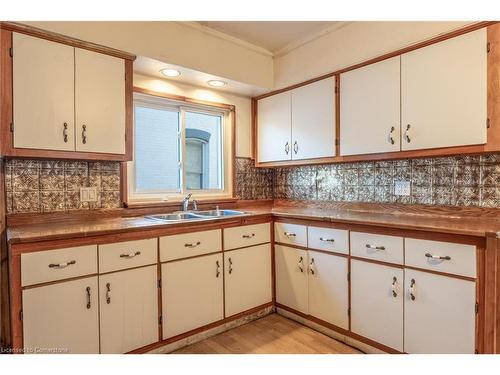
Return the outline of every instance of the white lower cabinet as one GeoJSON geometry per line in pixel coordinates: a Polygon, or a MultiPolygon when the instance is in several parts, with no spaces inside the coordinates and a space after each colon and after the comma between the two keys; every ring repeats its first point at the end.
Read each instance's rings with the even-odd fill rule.
{"type": "Polygon", "coordinates": [[[413,270],[405,269],[405,327],[404,348],[407,353],[451,353],[455,354],[468,353],[474,353],[475,349],[475,282],[413,270]]]}
{"type": "Polygon", "coordinates": [[[158,341],[158,296],[157,265],[144,267],[112,273],[99,276],[101,353],[124,353],[158,341]]]}
{"type": "Polygon", "coordinates": [[[23,290],[22,296],[23,310],[23,331],[24,347],[27,353],[47,352],[52,353],[99,353],[98,281],[96,276],[32,288],[23,290]]]}
{"type": "Polygon", "coordinates": [[[348,320],[348,289],[349,289],[347,276],[348,272],[348,259],[344,257],[317,252],[313,251],[309,251],[308,258],[308,294],[309,298],[308,303],[310,315],[347,330],[349,325],[348,320]]]}
{"type": "Polygon", "coordinates": [[[399,351],[403,351],[403,279],[403,269],[355,260],[351,260],[351,330],[355,333],[399,351]]]}
{"type": "Polygon", "coordinates": [[[224,254],[224,262],[225,268],[224,272],[225,294],[225,316],[228,317],[272,301],[271,253],[271,244],[265,244],[231,251],[224,254]]]}
{"type": "Polygon", "coordinates": [[[163,339],[169,338],[222,319],[224,315],[223,302],[223,272],[222,253],[165,263],[161,265],[162,293],[163,335],[163,339]]]}
{"type": "Polygon", "coordinates": [[[281,304],[306,314],[308,313],[308,297],[307,258],[307,251],[305,250],[278,245],[275,245],[276,288],[276,301],[281,304]]]}

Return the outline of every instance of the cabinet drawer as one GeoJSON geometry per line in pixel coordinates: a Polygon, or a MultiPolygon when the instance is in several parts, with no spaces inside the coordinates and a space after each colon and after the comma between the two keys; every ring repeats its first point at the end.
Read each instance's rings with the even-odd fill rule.
{"type": "Polygon", "coordinates": [[[86,246],[76,247],[21,254],[21,284],[24,286],[36,284],[97,273],[97,245],[90,245],[86,246]]]}
{"type": "Polygon", "coordinates": [[[392,263],[399,264],[403,264],[403,239],[402,237],[355,232],[350,232],[351,244],[351,255],[354,256],[392,263]]]}
{"type": "Polygon", "coordinates": [[[444,242],[407,238],[405,238],[405,265],[447,273],[472,277],[476,277],[476,248],[472,245],[468,245],[444,242]]]}
{"type": "Polygon", "coordinates": [[[249,246],[270,242],[270,223],[241,226],[224,229],[224,249],[226,250],[249,246]]]}
{"type": "Polygon", "coordinates": [[[275,242],[300,246],[307,247],[307,228],[306,226],[294,224],[277,222],[275,225],[275,242]]]}
{"type": "Polygon", "coordinates": [[[130,268],[153,264],[157,262],[157,239],[155,238],[99,245],[99,273],[105,273],[130,268]]]}
{"type": "Polygon", "coordinates": [[[190,257],[210,253],[218,252],[222,250],[222,243],[221,232],[220,228],[215,230],[189,233],[162,237],[160,239],[160,261],[163,262],[177,259],[190,257]]]}
{"type": "Polygon", "coordinates": [[[349,253],[349,235],[347,230],[342,230],[330,228],[312,227],[308,227],[308,248],[314,249],[347,254],[349,253]]]}

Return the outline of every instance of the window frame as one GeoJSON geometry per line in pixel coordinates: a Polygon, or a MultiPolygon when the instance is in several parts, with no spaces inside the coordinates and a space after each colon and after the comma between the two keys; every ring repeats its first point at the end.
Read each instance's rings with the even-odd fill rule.
{"type": "MultiPolygon", "coordinates": [[[[235,159],[234,140],[234,107],[226,104],[203,102],[199,104],[197,100],[188,98],[178,99],[170,98],[168,94],[145,92],[138,90],[134,90],[133,103],[133,118],[135,115],[135,109],[137,102],[141,106],[160,109],[170,109],[179,112],[179,129],[180,133],[179,142],[180,160],[181,164],[179,181],[180,185],[179,189],[172,190],[145,192],[137,192],[135,185],[135,137],[133,143],[133,160],[127,163],[126,173],[127,177],[127,204],[181,201],[187,194],[191,193],[194,199],[200,200],[207,199],[221,199],[234,198],[233,176],[235,159]],[[221,143],[220,152],[221,164],[219,174],[219,179],[222,189],[206,189],[188,190],[185,185],[186,177],[185,163],[186,157],[186,125],[185,116],[186,112],[221,116],[221,143]]],[[[135,117],[132,124],[135,131],[135,117]]]]}

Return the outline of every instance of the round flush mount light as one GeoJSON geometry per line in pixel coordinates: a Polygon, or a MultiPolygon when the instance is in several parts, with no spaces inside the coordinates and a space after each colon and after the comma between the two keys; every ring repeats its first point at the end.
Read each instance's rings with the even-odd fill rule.
{"type": "Polygon", "coordinates": [[[206,82],[209,86],[216,87],[224,87],[228,83],[220,80],[210,80],[206,82]]]}
{"type": "Polygon", "coordinates": [[[168,77],[177,77],[181,75],[180,71],[171,68],[167,68],[165,69],[160,70],[161,74],[168,77]]]}

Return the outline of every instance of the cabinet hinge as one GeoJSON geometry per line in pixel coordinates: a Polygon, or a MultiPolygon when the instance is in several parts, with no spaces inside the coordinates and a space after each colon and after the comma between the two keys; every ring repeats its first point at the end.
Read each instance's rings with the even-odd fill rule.
{"type": "Polygon", "coordinates": [[[477,301],[475,304],[475,313],[478,314],[479,310],[479,304],[477,301]]]}
{"type": "Polygon", "coordinates": [[[14,126],[12,121],[10,124],[10,131],[13,132],[14,130],[14,126]]]}
{"type": "Polygon", "coordinates": [[[491,119],[487,118],[486,123],[486,128],[489,129],[491,125],[490,124],[490,120],[491,119]]]}
{"type": "Polygon", "coordinates": [[[22,321],[23,319],[23,312],[24,311],[20,310],[19,315],[19,320],[22,321]]]}
{"type": "Polygon", "coordinates": [[[490,42],[487,42],[487,46],[486,47],[487,53],[489,53],[491,49],[491,47],[490,42]]]}
{"type": "Polygon", "coordinates": [[[9,49],[9,53],[10,57],[13,57],[13,47],[10,47],[9,49]]]}

